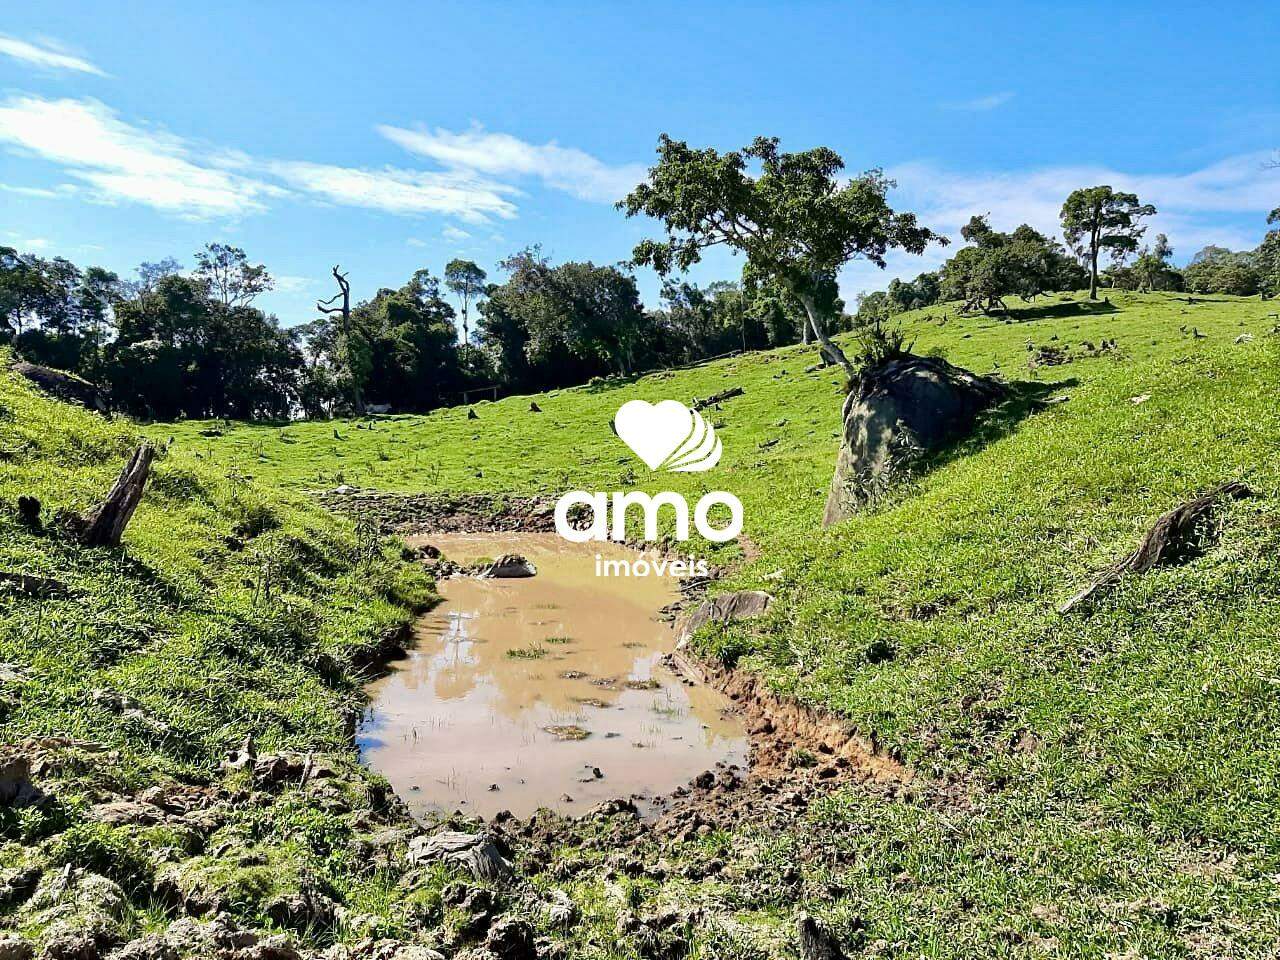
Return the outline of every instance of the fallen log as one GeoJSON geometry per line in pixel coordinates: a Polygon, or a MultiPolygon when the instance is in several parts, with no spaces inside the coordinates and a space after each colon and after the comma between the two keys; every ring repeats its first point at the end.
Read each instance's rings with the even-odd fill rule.
{"type": "Polygon", "coordinates": [[[85,546],[118,546],[142,496],[156,452],[156,448],[149,443],[143,443],[136,449],[105,499],[97,505],[78,517],[74,525],[78,541],[85,546]]]}
{"type": "Polygon", "coordinates": [[[744,395],[744,391],[742,387],[736,386],[702,399],[695,399],[692,405],[692,409],[699,411],[708,407],[716,405],[726,400],[736,397],[744,395]]]}
{"type": "Polygon", "coordinates": [[[1088,585],[1059,606],[1058,613],[1065,614],[1115,585],[1126,575],[1143,573],[1155,567],[1183,562],[1198,552],[1200,545],[1197,533],[1201,523],[1209,517],[1221,499],[1239,499],[1253,495],[1253,491],[1242,481],[1233,481],[1221,485],[1160,516],[1134,551],[1103,571],[1088,585]]]}

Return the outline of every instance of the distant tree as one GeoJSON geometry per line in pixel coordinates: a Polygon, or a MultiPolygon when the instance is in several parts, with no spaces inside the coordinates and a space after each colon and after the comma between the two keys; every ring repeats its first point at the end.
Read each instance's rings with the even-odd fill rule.
{"type": "Polygon", "coordinates": [[[986,312],[1005,308],[1004,298],[1014,294],[1028,301],[1048,291],[1060,289],[1072,284],[1080,272],[1058,244],[1027,225],[1021,225],[1010,234],[993,230],[984,216],[974,216],[961,230],[962,236],[970,245],[958,251],[942,268],[941,298],[963,301],[963,310],[979,310],[986,312]]]}
{"type": "Polygon", "coordinates": [[[487,273],[473,262],[468,260],[454,259],[446,265],[444,276],[446,287],[458,297],[461,310],[464,349],[470,346],[470,307],[485,293],[487,273]]]}
{"type": "Polygon", "coordinates": [[[902,312],[923,308],[937,303],[941,296],[941,276],[935,272],[923,272],[912,281],[892,280],[886,293],[895,311],[902,312]]]}
{"type": "Polygon", "coordinates": [[[1207,294],[1215,293],[1242,296],[1257,294],[1264,284],[1256,255],[1248,252],[1233,252],[1222,247],[1212,246],[1203,249],[1196,254],[1192,261],[1182,272],[1187,290],[1194,293],[1207,294]]]}
{"type": "Polygon", "coordinates": [[[634,248],[633,263],[651,266],[662,275],[692,267],[709,247],[722,245],[744,253],[755,272],[776,278],[803,307],[810,326],[828,354],[838,360],[852,378],[858,372],[828,336],[832,318],[819,307],[819,291],[848,260],[862,256],[883,268],[885,252],[895,247],[919,254],[930,241],[946,241],[918,224],[914,214],[893,212],[885,200],[892,182],[876,170],[842,183],[836,178],[844,165],[839,155],[825,147],[798,153],[779,153],[777,138],[758,137],[747,149],[722,154],[712,148],[694,149],[663,134],[658,145],[658,163],[649,171],[649,178],[618,205],[629,217],[644,213],[661,221],[667,230],[664,240],[644,240],[634,248]],[[758,161],[761,167],[758,177],[749,175],[747,162],[758,161]]]}
{"type": "Polygon", "coordinates": [[[887,293],[883,291],[858,294],[856,305],[856,312],[854,316],[855,327],[867,327],[882,324],[889,319],[893,311],[893,302],[887,293]]]}
{"type": "Polygon", "coordinates": [[[180,274],[183,268],[181,263],[173,257],[166,257],[159,261],[153,262],[143,262],[135,270],[136,278],[125,282],[123,292],[126,296],[136,298],[153,291],[157,283],[165,277],[180,274]]]}
{"type": "MultiPolygon", "coordinates": [[[[1270,298],[1280,297],[1280,228],[1268,232],[1256,252],[1255,258],[1260,277],[1260,287],[1265,297],[1270,298]]],[[[1268,224],[1280,224],[1280,208],[1276,208],[1268,217],[1268,224]]]]}
{"type": "Polygon", "coordinates": [[[529,351],[531,320],[535,312],[543,309],[549,262],[536,244],[501,261],[497,266],[509,276],[504,284],[491,284],[486,290],[486,297],[480,308],[478,327],[480,341],[492,365],[509,389],[526,390],[534,388],[537,375],[530,360],[529,351]]]}
{"type": "Polygon", "coordinates": [[[368,344],[357,333],[352,324],[350,286],[347,274],[341,273],[339,265],[335,265],[330,272],[339,288],[339,292],[327,300],[317,302],[316,309],[331,319],[338,318],[340,337],[335,342],[341,345],[342,359],[350,388],[355,414],[364,416],[365,408],[363,385],[369,371],[368,344]]]}
{"type": "Polygon", "coordinates": [[[293,332],[281,329],[277,320],[248,305],[229,307],[211,295],[207,284],[198,278],[171,274],[160,278],[151,290],[138,297],[121,299],[115,306],[116,339],[103,354],[104,377],[110,385],[113,401],[131,412],[160,419],[221,416],[248,419],[263,416],[280,418],[289,416],[297,399],[296,373],[303,363],[293,332]]]}
{"type": "Polygon", "coordinates": [[[272,289],[275,284],[264,264],[251,265],[243,249],[220,243],[211,243],[195,255],[197,266],[193,273],[194,277],[207,285],[211,296],[228,308],[250,305],[259,295],[272,289]]]}
{"type": "Polygon", "coordinates": [[[82,274],[80,284],[76,291],[76,306],[81,316],[81,325],[88,348],[87,355],[82,362],[85,374],[90,380],[97,381],[102,373],[103,350],[108,332],[114,320],[114,307],[124,295],[124,287],[117,274],[100,267],[88,267],[82,274]]]}
{"type": "Polygon", "coordinates": [[[612,266],[597,266],[589,262],[570,262],[551,269],[541,292],[541,308],[531,313],[529,352],[533,359],[547,359],[560,348],[589,363],[595,362],[624,375],[634,371],[645,324],[645,316],[634,279],[612,266]]]}
{"type": "Polygon", "coordinates": [[[1182,279],[1181,274],[1170,265],[1173,250],[1165,234],[1157,234],[1155,245],[1150,248],[1143,248],[1132,268],[1132,275],[1135,289],[1141,292],[1149,292],[1159,290],[1175,290],[1181,287],[1182,279]]]}
{"type": "Polygon", "coordinates": [[[424,411],[443,405],[460,385],[461,372],[458,360],[458,332],[454,322],[454,310],[441,296],[440,281],[427,270],[419,270],[399,289],[382,289],[369,301],[360,304],[352,310],[352,325],[357,332],[356,339],[367,346],[369,372],[366,381],[366,401],[386,404],[397,410],[424,411]]]}
{"type": "Polygon", "coordinates": [[[1090,299],[1097,299],[1099,254],[1105,248],[1118,263],[1135,250],[1145,228],[1139,225],[1141,220],[1156,213],[1154,205],[1140,203],[1136,194],[1115,191],[1112,187],[1104,185],[1074,190],[1065,201],[1061,211],[1061,222],[1065,239],[1089,264],[1090,299]]]}

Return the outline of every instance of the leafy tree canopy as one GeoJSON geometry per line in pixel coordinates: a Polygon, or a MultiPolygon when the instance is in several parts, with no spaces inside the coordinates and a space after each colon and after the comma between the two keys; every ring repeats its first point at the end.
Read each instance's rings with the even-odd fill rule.
{"type": "Polygon", "coordinates": [[[856,371],[827,335],[828,316],[821,315],[815,296],[848,260],[861,256],[883,267],[886,253],[895,247],[919,254],[930,241],[946,241],[918,223],[914,214],[894,212],[885,199],[892,182],[877,169],[842,183],[836,178],[844,166],[842,158],[828,147],[782,154],[777,138],[758,137],[744,150],[721,153],[712,148],[697,149],[663,134],[658,145],[658,162],[650,169],[648,181],[636,187],[619,205],[630,217],[643,213],[664,223],[666,239],[643,241],[634,248],[633,263],[650,266],[663,275],[692,267],[709,247],[724,246],[744,254],[750,267],[759,274],[773,277],[800,301],[819,340],[854,375],[856,371]],[[759,175],[748,173],[748,162],[759,163],[759,175]]]}

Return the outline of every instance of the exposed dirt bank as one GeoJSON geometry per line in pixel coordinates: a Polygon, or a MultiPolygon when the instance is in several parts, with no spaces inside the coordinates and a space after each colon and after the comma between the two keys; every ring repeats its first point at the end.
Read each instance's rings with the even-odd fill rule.
{"type": "MultiPolygon", "coordinates": [[[[730,698],[743,717],[751,740],[748,771],[708,771],[712,784],[731,779],[748,785],[765,784],[766,796],[777,796],[780,782],[791,788],[782,792],[805,805],[808,794],[852,783],[905,784],[913,780],[913,773],[837,717],[775,694],[762,679],[743,671],[701,661],[684,649],[667,658],[669,665],[690,683],[703,683],[730,698]]],[[[554,529],[552,499],[545,497],[477,495],[402,495],[341,488],[318,495],[330,509],[376,518],[400,534],[418,536],[435,532],[537,532],[554,529]]],[[[681,599],[663,609],[663,616],[674,619],[706,597],[708,585],[722,572],[716,570],[710,578],[681,583],[681,599]]],[[[674,812],[708,803],[711,793],[698,791],[667,798],[658,805],[674,812]]],[[[733,797],[746,796],[754,790],[740,792],[728,787],[733,797]]],[[[737,802],[724,806],[725,811],[737,808],[737,802]]]]}

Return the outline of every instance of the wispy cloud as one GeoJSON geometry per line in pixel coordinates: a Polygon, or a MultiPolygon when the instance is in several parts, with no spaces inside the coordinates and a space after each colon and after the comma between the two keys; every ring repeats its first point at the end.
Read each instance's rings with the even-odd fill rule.
{"type": "Polygon", "coordinates": [[[0,34],[0,54],[41,69],[73,71],[106,77],[106,73],[94,64],[83,58],[62,51],[51,45],[41,45],[6,35],[0,34]]]}
{"type": "Polygon", "coordinates": [[[444,239],[456,242],[460,242],[471,239],[472,235],[466,231],[451,225],[446,225],[441,234],[444,239]]]}
{"type": "Polygon", "coordinates": [[[947,109],[970,112],[984,112],[994,110],[1011,101],[1017,95],[1011,91],[1003,91],[962,101],[951,102],[944,105],[947,109]]]}
{"type": "Polygon", "coordinates": [[[0,191],[28,197],[43,199],[58,199],[70,196],[76,192],[76,187],[71,184],[63,184],[55,188],[49,188],[33,187],[0,183],[0,191]]]}
{"type": "Polygon", "coordinates": [[[313,278],[293,275],[279,275],[273,277],[276,291],[284,293],[302,293],[314,287],[317,283],[313,278]]]}
{"type": "Polygon", "coordinates": [[[398,215],[433,213],[453,216],[468,222],[483,223],[494,217],[509,219],[516,215],[516,206],[507,198],[520,192],[509,186],[455,172],[418,171],[393,168],[365,169],[306,162],[286,161],[269,164],[268,169],[292,187],[343,205],[367,208],[398,215]]]}
{"type": "Polygon", "coordinates": [[[264,209],[266,198],[283,195],[280,188],[233,171],[241,162],[225,154],[201,155],[191,144],[162,131],[145,129],[120,120],[111,109],[96,100],[48,100],[31,96],[14,96],[0,106],[0,141],[19,151],[44,158],[63,167],[69,175],[89,185],[94,200],[110,203],[129,201],[190,217],[235,216],[264,209]]]}
{"type": "Polygon", "coordinates": [[[537,178],[550,187],[589,201],[612,202],[621,198],[646,176],[646,168],[641,164],[609,165],[582,150],[560,146],[553,141],[538,146],[507,134],[487,131],[478,124],[465,132],[453,132],[443,129],[410,129],[380,124],[377,129],[383,136],[412,153],[432,159],[448,169],[498,177],[508,176],[537,178]]]}

